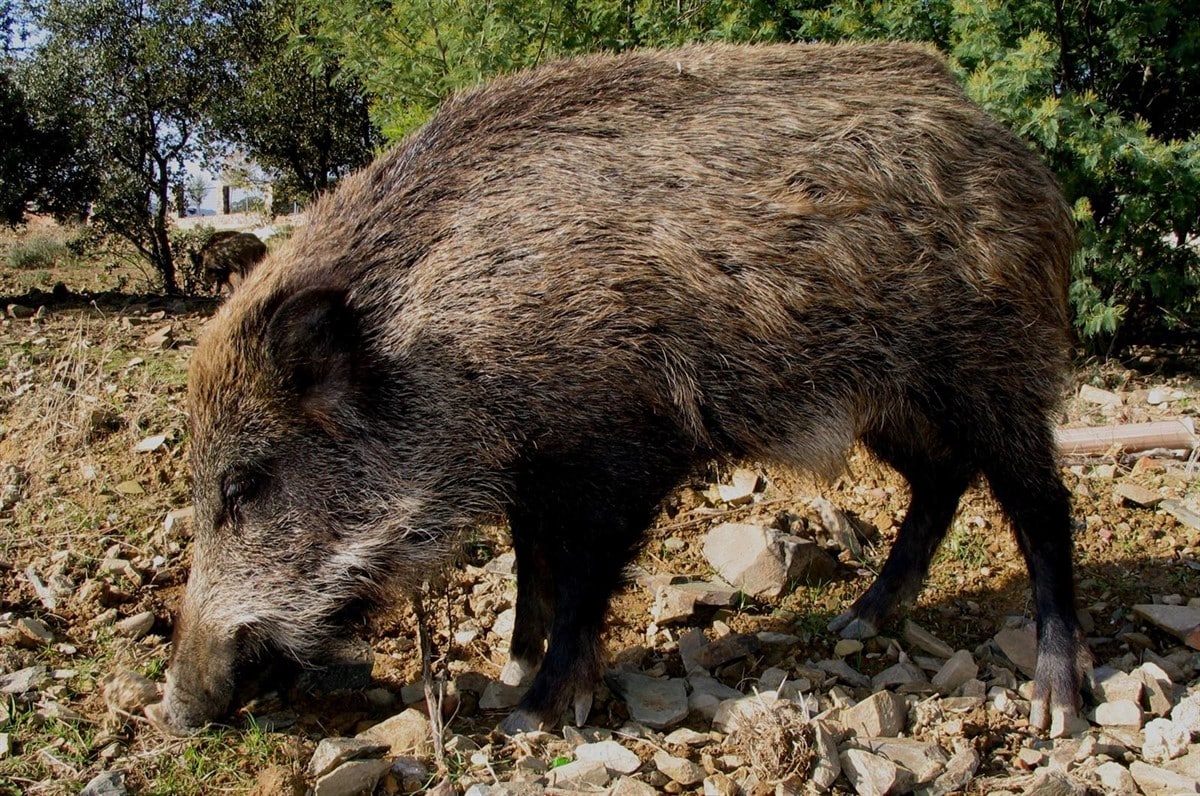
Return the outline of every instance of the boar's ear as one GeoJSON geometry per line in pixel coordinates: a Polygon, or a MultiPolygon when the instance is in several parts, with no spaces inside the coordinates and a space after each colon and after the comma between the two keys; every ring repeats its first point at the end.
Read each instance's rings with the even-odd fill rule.
{"type": "Polygon", "coordinates": [[[338,404],[348,397],[356,382],[359,369],[356,364],[361,353],[358,321],[344,290],[320,287],[304,289],[281,300],[266,326],[265,343],[269,354],[282,374],[286,388],[298,396],[303,407],[321,421],[329,421],[338,404]]]}

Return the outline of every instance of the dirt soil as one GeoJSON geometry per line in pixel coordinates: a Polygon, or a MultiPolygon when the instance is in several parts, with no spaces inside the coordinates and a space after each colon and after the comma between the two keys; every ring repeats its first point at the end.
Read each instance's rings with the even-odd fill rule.
{"type": "MultiPolygon", "coordinates": [[[[191,739],[165,738],[139,716],[115,715],[102,696],[106,676],[127,669],[161,682],[169,657],[173,610],[187,576],[190,523],[172,512],[188,507],[186,364],[214,302],[109,294],[97,301],[85,295],[26,294],[26,283],[0,277],[0,412],[0,675],[42,664],[50,679],[24,696],[0,695],[0,793],[74,794],[98,772],[121,769],[130,793],[286,792],[321,737],[351,734],[400,710],[420,672],[412,609],[404,600],[374,615],[359,629],[374,651],[373,688],[317,696],[271,681],[230,719],[233,731],[218,728],[191,739]],[[26,619],[40,622],[49,635],[30,634],[26,619]],[[129,621],[149,611],[148,628],[129,621]]],[[[672,496],[650,532],[637,566],[652,574],[713,576],[701,552],[704,533],[720,522],[734,520],[773,525],[802,535],[820,530],[808,500],[824,495],[876,538],[859,561],[843,551],[832,582],[800,586],[774,602],[744,600],[707,621],[708,635],[777,631],[799,636],[801,643],[784,653],[748,658],[727,679],[751,678],[767,666],[796,667],[832,656],[838,638],[825,625],[863,592],[888,551],[906,507],[906,487],[895,474],[857,449],[842,476],[830,484],[753,462],[739,464],[759,472],[763,485],[750,504],[736,508],[704,496],[736,464],[720,462],[672,496]]],[[[1133,619],[1131,606],[1165,596],[1200,597],[1200,533],[1160,508],[1143,508],[1114,495],[1115,486],[1129,481],[1199,509],[1200,485],[1195,469],[1167,450],[1140,456],[1106,455],[1063,462],[1063,476],[1073,493],[1078,592],[1097,661],[1180,651],[1178,641],[1133,619]]],[[[976,649],[1014,616],[1033,618],[1034,607],[1021,554],[985,487],[976,484],[966,496],[912,618],[957,649],[976,649]]],[[[1063,423],[1082,426],[1197,415],[1200,399],[1196,352],[1182,347],[1131,350],[1109,363],[1079,362],[1074,396],[1064,403],[1063,423]],[[1113,391],[1120,401],[1110,407],[1077,397],[1081,384],[1113,391]]],[[[480,566],[508,550],[503,529],[483,529],[450,570],[445,595],[429,601],[440,665],[456,677],[470,671],[495,679],[505,660],[504,641],[492,628],[514,599],[511,578],[487,588],[480,566]]],[[[649,629],[652,594],[634,578],[613,603],[607,638],[610,659],[657,673],[679,674],[678,629],[649,629]]],[[[463,704],[448,729],[497,750],[487,765],[504,769],[522,756],[488,734],[503,714],[463,704]]],[[[622,700],[601,693],[589,724],[616,729],[628,718],[622,700]]],[[[1018,725],[992,728],[991,748],[1011,749],[983,766],[1001,766],[1031,731],[1018,725]]],[[[891,665],[886,642],[873,641],[852,663],[869,676],[891,665]]],[[[455,775],[460,786],[483,779],[464,756],[455,775]]],[[[406,786],[392,777],[379,790],[393,793],[406,786]]]]}

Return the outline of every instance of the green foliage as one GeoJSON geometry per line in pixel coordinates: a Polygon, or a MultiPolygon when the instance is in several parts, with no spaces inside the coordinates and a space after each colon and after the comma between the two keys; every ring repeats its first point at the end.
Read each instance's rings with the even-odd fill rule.
{"type": "Polygon", "coordinates": [[[184,164],[202,153],[197,132],[203,121],[205,108],[219,96],[225,79],[221,49],[221,33],[211,0],[50,0],[38,9],[38,22],[46,34],[25,68],[28,90],[45,110],[62,109],[71,114],[70,129],[80,131],[80,151],[96,181],[91,216],[106,230],[128,240],[157,271],[168,293],[176,290],[175,261],[167,232],[172,188],[184,182],[184,164]]]}
{"type": "Polygon", "coordinates": [[[226,100],[214,106],[210,117],[214,133],[239,147],[261,167],[285,177],[299,198],[306,198],[328,189],[338,178],[369,162],[383,139],[369,117],[367,97],[360,81],[342,69],[339,55],[324,50],[321,38],[304,36],[305,26],[291,0],[250,4],[243,12],[234,8],[228,17],[227,64],[231,79],[226,100]]]}

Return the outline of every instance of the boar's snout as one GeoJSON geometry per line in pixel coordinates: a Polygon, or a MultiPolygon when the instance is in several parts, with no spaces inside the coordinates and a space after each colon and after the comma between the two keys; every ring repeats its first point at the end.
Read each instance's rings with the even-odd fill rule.
{"type": "Polygon", "coordinates": [[[147,709],[148,717],[163,729],[177,735],[190,735],[225,714],[231,704],[234,688],[234,676],[238,645],[235,633],[216,629],[201,623],[189,623],[182,612],[177,621],[172,645],[173,651],[162,702],[147,709]]]}

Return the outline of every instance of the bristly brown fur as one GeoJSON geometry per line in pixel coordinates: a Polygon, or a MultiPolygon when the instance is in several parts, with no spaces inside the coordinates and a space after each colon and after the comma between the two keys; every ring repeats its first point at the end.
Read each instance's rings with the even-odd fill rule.
{"type": "MultiPolygon", "coordinates": [[[[540,672],[522,709],[549,719],[600,674],[598,635],[604,606],[656,503],[691,465],[714,454],[772,459],[826,471],[837,468],[847,448],[861,438],[913,484],[913,504],[885,573],[853,611],[866,627],[913,597],[968,480],[982,471],[1010,515],[1031,566],[1048,650],[1075,644],[1066,496],[1053,466],[1050,425],[1066,369],[1069,335],[1067,287],[1074,240],[1069,210],[1048,170],[1030,149],[966,99],[934,52],[911,44],[705,46],[558,61],[455,96],[424,127],[316,204],[308,227],[267,258],[214,318],[193,357],[190,388],[198,524],[193,580],[183,609],[205,615],[186,624],[221,636],[234,622],[299,655],[320,640],[339,601],[422,579],[464,527],[502,510],[510,516],[519,558],[518,622],[512,655],[540,672]]],[[[1079,680],[1052,660],[1045,676],[1058,703],[1079,680]]]]}

